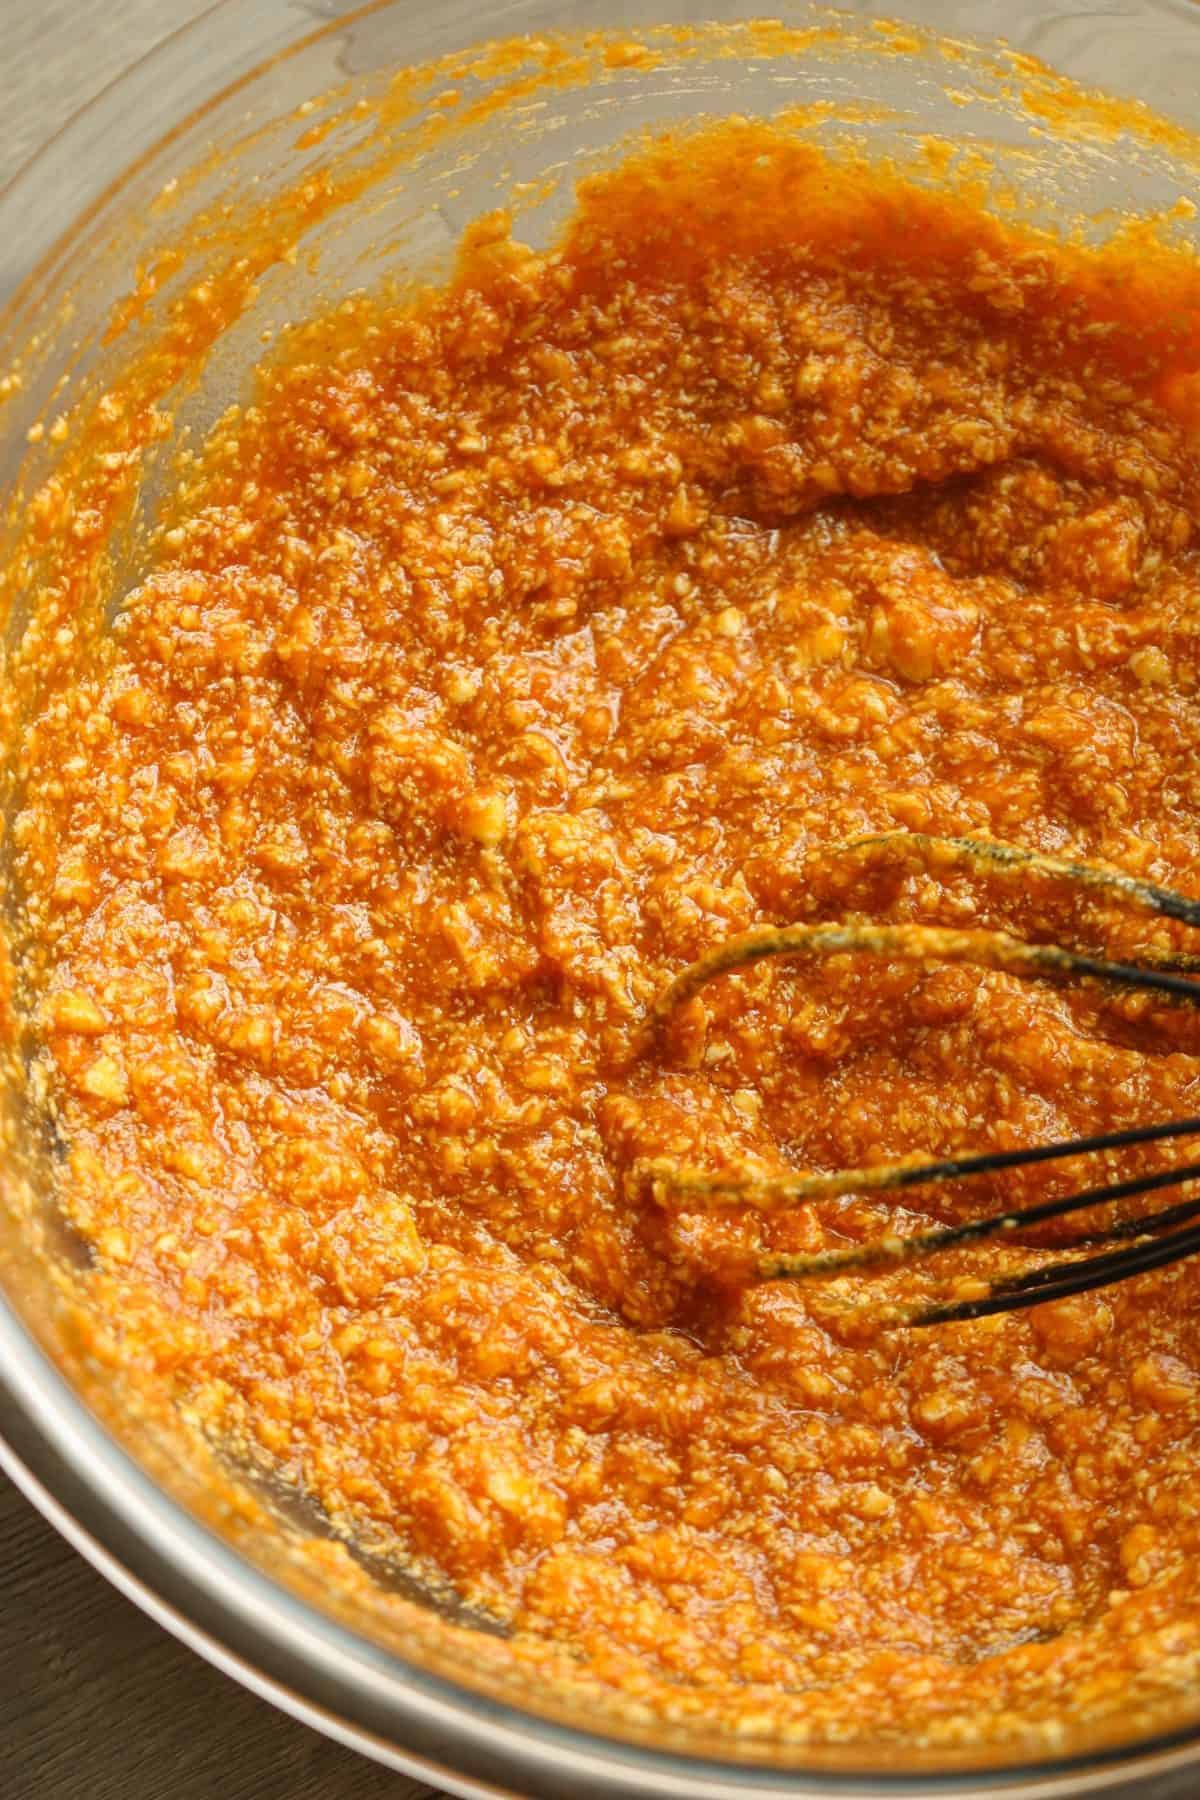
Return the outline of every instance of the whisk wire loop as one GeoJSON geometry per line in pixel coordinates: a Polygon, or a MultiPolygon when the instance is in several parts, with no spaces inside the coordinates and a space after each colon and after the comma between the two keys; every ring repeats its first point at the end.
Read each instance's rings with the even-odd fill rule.
{"type": "MultiPolygon", "coordinates": [[[[773,957],[797,957],[813,961],[855,953],[928,962],[962,962],[1024,977],[1077,980],[1154,993],[1174,1002],[1200,1003],[1200,958],[1153,951],[1140,963],[1113,961],[1054,943],[1031,942],[1002,931],[901,924],[841,923],[767,927],[731,938],[681,971],[660,995],[652,1011],[650,1033],[660,1043],[674,1014],[717,977],[773,957]]],[[[772,1214],[809,1199],[903,1190],[1200,1134],[1199,1116],[1024,1148],[834,1171],[769,1174],[707,1173],[658,1159],[645,1166],[655,1191],[692,1211],[741,1206],[772,1214]]],[[[1074,1257],[974,1285],[981,1290],[933,1304],[889,1309],[888,1323],[918,1325],[969,1321],[1109,1286],[1200,1252],[1200,1224],[1190,1225],[1200,1214],[1200,1194],[1165,1209],[1066,1240],[1058,1249],[1121,1245],[1091,1257],[1074,1257]]],[[[763,1255],[755,1270],[760,1281],[825,1277],[920,1261],[970,1243],[1006,1239],[1044,1222],[1200,1180],[1200,1162],[1110,1182],[1042,1203],[975,1220],[807,1256],[763,1255]]],[[[955,863],[1004,872],[1033,871],[1107,895],[1167,918],[1200,928],[1200,901],[1128,874],[988,840],[901,832],[857,838],[818,853],[825,857],[955,863]]]]}

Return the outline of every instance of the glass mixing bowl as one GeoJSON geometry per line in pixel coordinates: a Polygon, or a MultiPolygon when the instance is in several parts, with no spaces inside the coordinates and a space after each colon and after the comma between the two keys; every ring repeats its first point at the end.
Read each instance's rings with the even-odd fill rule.
{"type": "MultiPolygon", "coordinates": [[[[124,366],[158,346],[145,399],[162,421],[135,446],[137,501],[107,540],[61,639],[64,665],[111,615],[111,600],[134,583],[169,446],[222,410],[276,325],[382,276],[436,274],[469,221],[517,193],[521,236],[543,242],[567,213],[574,178],[615,158],[631,131],[729,113],[789,116],[795,130],[895,156],[933,180],[927,139],[937,135],[1012,209],[1031,219],[1082,218],[1101,237],[1127,212],[1168,214],[1179,233],[1200,235],[1183,200],[1196,186],[1200,146],[1188,133],[1200,93],[1200,18],[1190,0],[895,0],[884,23],[868,3],[834,13],[797,3],[783,26],[755,26],[752,5],[626,0],[617,11],[589,0],[457,0],[426,8],[395,0],[355,10],[341,0],[224,0],[138,65],[68,126],[0,198],[0,489],[7,497],[0,533],[4,592],[3,801],[19,794],[21,726],[40,702],[25,662],[46,602],[38,580],[54,548],[33,527],[29,498],[72,454],[52,420],[84,415],[124,366]],[[169,357],[172,321],[215,281],[237,288],[236,317],[185,370],[169,357]],[[1160,121],[1072,93],[1034,57],[1075,81],[1153,108],[1160,121]],[[523,48],[483,55],[470,47],[517,34],[523,48]],[[621,50],[586,34],[616,30],[621,50]],[[256,217],[285,223],[256,235],[256,217]]],[[[220,1667],[309,1722],[383,1760],[464,1794],[728,1797],[757,1794],[974,1795],[1194,1794],[1200,1784],[1200,1693],[1148,1743],[1064,1735],[1057,1765],[1030,1767],[1018,1745],[998,1764],[921,1750],[847,1756],[644,1728],[523,1678],[505,1640],[437,1606],[394,1571],[349,1559],[298,1506],[224,1467],[172,1417],[145,1417],[75,1345],[56,1272],[78,1254],[46,1202],[53,1151],[27,1067],[15,1057],[0,1094],[6,1150],[0,1181],[0,1460],[47,1517],[127,1594],[220,1667]]]]}

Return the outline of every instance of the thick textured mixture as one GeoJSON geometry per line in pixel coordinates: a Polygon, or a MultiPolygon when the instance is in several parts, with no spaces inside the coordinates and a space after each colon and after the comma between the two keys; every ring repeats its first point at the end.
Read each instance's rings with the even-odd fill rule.
{"type": "Polygon", "coordinates": [[[475,231],[454,284],[413,308],[364,299],[297,329],[184,473],[150,573],[122,605],[116,635],[38,724],[16,843],[34,928],[25,963],[64,1148],[63,1207],[92,1248],[97,1350],[314,1499],[334,1522],[522,1633],[572,1644],[592,1674],[659,1712],[699,1704],[718,1727],[819,1736],[1011,1737],[1038,1720],[1130,1707],[1185,1677],[1200,1650],[1200,1265],[1005,1318],[921,1332],[883,1330],[867,1301],[934,1292],[1054,1253],[1052,1240],[965,1252],[937,1269],[828,1285],[747,1280],[756,1251],[834,1246],[1079,1185],[1078,1166],[904,1197],[703,1212],[646,1178],[650,1158],[710,1171],[840,1168],[905,1154],[993,1148],[1200,1111],[1200,1020],[1189,1007],[953,967],[841,957],[818,967],[774,963],[712,983],[649,1048],[642,1028],[657,994],[690,959],[753,924],[852,917],[993,926],[1116,954],[1190,945],[1184,932],[1034,876],[1002,877],[908,853],[853,862],[827,848],[872,829],[976,835],[1082,857],[1200,893],[1200,472],[1175,283],[1139,284],[1121,263],[1010,234],[966,205],[831,168],[769,131],[735,127],[645,154],[587,187],[563,244],[532,255],[495,219],[475,231]]]}

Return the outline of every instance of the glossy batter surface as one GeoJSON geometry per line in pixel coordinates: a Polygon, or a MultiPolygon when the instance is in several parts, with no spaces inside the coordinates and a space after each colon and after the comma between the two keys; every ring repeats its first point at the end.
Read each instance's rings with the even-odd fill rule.
{"type": "MultiPolygon", "coordinates": [[[[1005,1738],[1152,1700],[1188,1679],[1200,1644],[1200,1270],[1183,1264],[1111,1292],[938,1332],[885,1332],[839,1288],[745,1280],[755,1250],[820,1248],[1078,1186],[1077,1168],[915,1196],[700,1214],[653,1190],[644,1163],[666,1155],[699,1169],[815,1169],[1011,1145],[1200,1111],[1200,1022],[1189,1009],[974,970],[842,958],[817,970],[777,964],[714,983],[649,1051],[642,1030],[655,997],[690,959],[753,924],[844,917],[995,926],[1122,955],[1189,944],[1181,931],[1054,886],[924,863],[845,864],[826,847],[871,829],[981,835],[1094,860],[1200,893],[1200,469],[1181,320],[1195,285],[1006,233],[970,207],[834,168],[767,131],[737,127],[646,153],[586,189],[563,244],[534,256],[495,219],[476,230],[454,284],[413,309],[364,298],[295,331],[181,478],[150,574],[122,605],[115,639],[39,723],[16,841],[34,925],[39,1041],[67,1150],[62,1204],[94,1251],[95,1349],[313,1498],[343,1530],[449,1586],[520,1634],[574,1645],[586,1671],[652,1713],[695,1712],[728,1730],[828,1737],[1005,1738]]],[[[860,1298],[921,1293],[1048,1254],[1043,1246],[968,1251],[938,1273],[877,1277],[860,1298]]]]}

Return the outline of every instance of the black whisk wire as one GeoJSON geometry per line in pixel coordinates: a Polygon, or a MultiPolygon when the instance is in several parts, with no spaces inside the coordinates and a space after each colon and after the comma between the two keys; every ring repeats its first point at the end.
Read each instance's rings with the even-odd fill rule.
{"type": "MultiPolygon", "coordinates": [[[[811,959],[861,952],[928,962],[958,960],[1023,976],[1063,978],[1154,992],[1170,1002],[1200,1004],[1197,958],[1150,951],[1145,965],[1107,960],[1052,944],[1030,943],[1003,932],[921,926],[848,923],[767,928],[729,940],[682,971],[659,998],[652,1015],[651,1037],[661,1039],[673,1014],[719,975],[773,956],[799,956],[811,959]]],[[[710,1174],[658,1159],[645,1167],[655,1193],[690,1210],[742,1206],[770,1214],[811,1198],[905,1189],[1200,1135],[1199,1116],[1018,1149],[828,1172],[773,1175],[710,1174]]],[[[1038,1305],[1109,1286],[1200,1253],[1199,1193],[1169,1207],[1061,1241],[1056,1250],[1101,1249],[1099,1255],[1062,1259],[1012,1276],[971,1283],[972,1290],[939,1303],[887,1309],[885,1322],[915,1326],[967,1321],[1038,1305]]],[[[971,1221],[807,1256],[763,1255],[756,1268],[759,1280],[818,1278],[921,1261],[971,1243],[1005,1238],[1055,1219],[1200,1180],[1200,1161],[1121,1179],[1038,1204],[971,1221]]],[[[1200,901],[1119,872],[982,840],[899,832],[835,845],[823,855],[966,863],[1001,873],[1032,870],[1106,894],[1191,926],[1200,926],[1200,901]]]]}
{"type": "Polygon", "coordinates": [[[1036,1289],[991,1283],[987,1293],[980,1297],[909,1309],[900,1322],[916,1327],[966,1321],[1018,1310],[1115,1285],[1134,1276],[1177,1263],[1200,1252],[1200,1227],[1186,1232],[1179,1232],[1112,1259],[1091,1258],[1076,1264],[1069,1274],[1065,1269],[1060,1280],[1036,1289]],[[1107,1262],[1107,1267],[1097,1270],[1096,1263],[1107,1262]]]}

